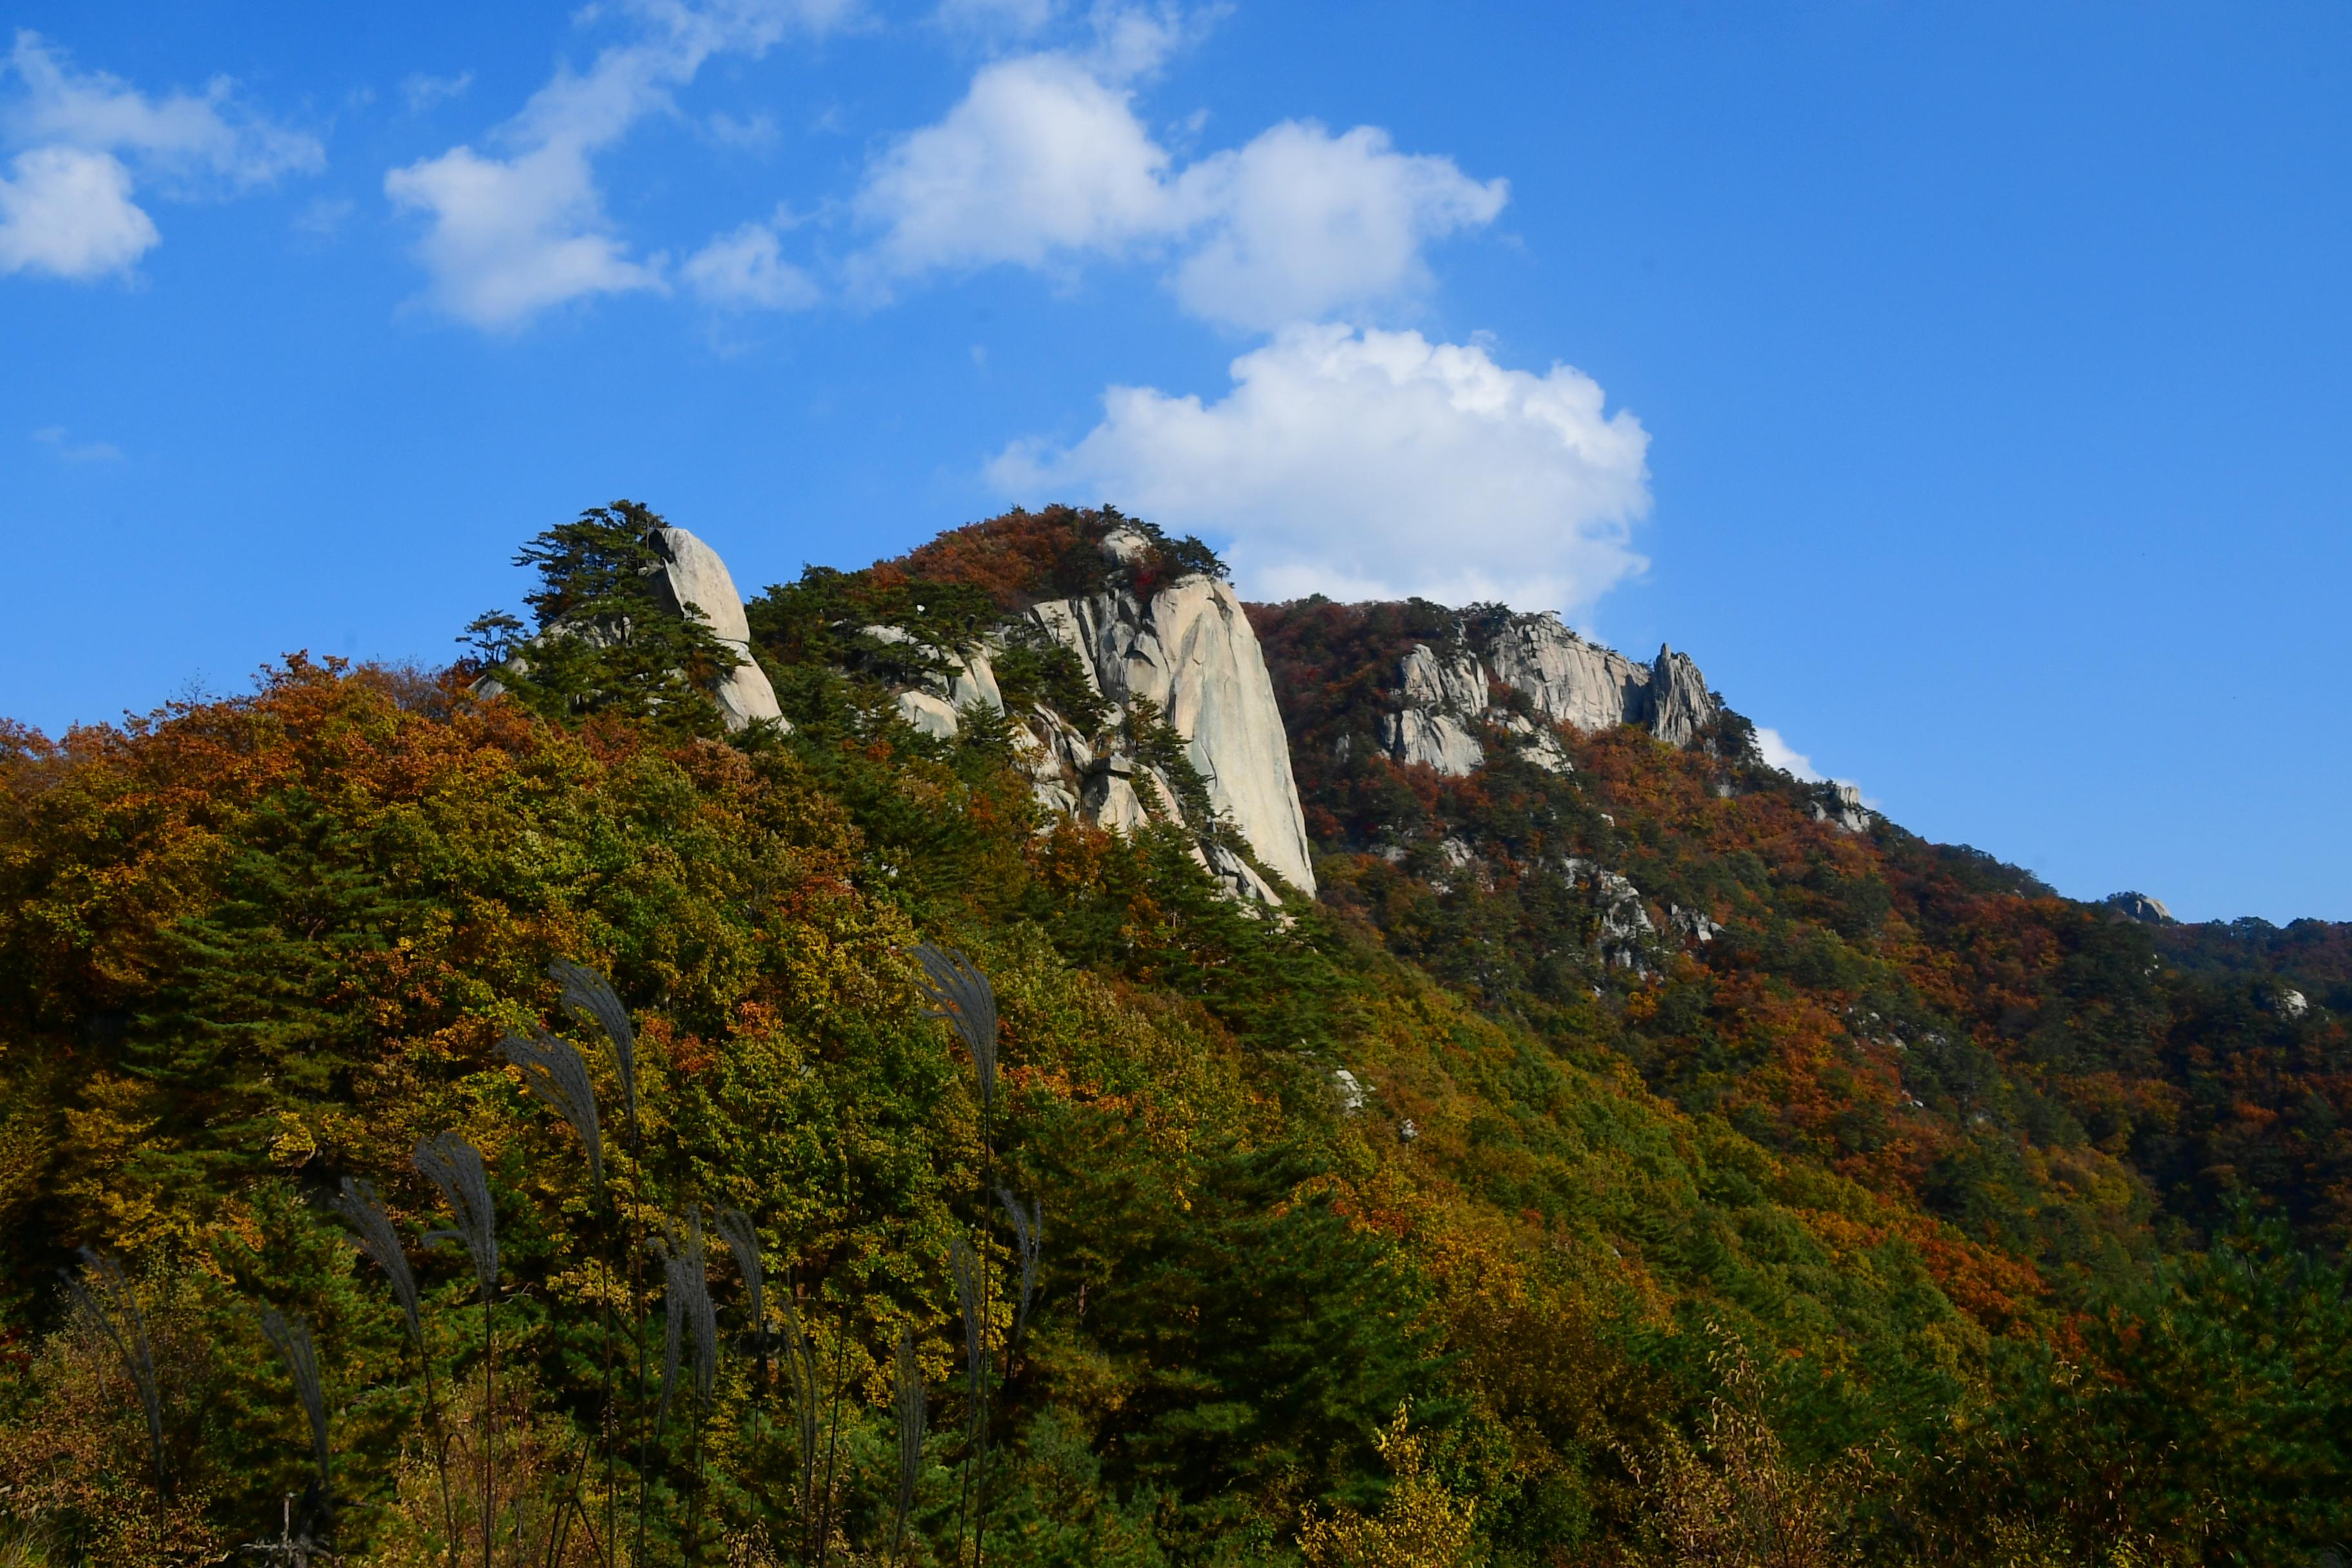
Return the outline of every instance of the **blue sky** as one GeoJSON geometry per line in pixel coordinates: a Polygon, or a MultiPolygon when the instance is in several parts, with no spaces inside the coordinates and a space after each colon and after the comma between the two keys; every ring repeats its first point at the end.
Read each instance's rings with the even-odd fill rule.
{"type": "Polygon", "coordinates": [[[438,662],[467,618],[520,596],[513,546],[583,507],[629,495],[711,540],[747,587],[874,558],[1013,502],[1110,500],[1225,547],[1245,592],[1505,596],[1643,656],[1670,640],[1742,710],[1918,832],[1987,847],[2081,897],[2142,888],[2188,917],[2352,918],[2347,586],[2352,583],[2352,13],[2336,5],[1074,6],[1036,0],[895,8],[867,0],[610,0],[585,8],[19,4],[0,20],[0,496],[20,540],[0,644],[0,711],[55,732],[197,689],[232,690],[285,650],[438,662]]]}

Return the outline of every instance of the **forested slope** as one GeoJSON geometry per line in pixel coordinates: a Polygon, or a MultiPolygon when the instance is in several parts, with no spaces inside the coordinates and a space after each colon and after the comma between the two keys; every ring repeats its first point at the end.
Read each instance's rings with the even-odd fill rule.
{"type": "MultiPolygon", "coordinates": [[[[7,1370],[0,1401],[0,1513],[51,1562],[215,1562],[244,1542],[328,1538],[353,1562],[480,1560],[506,1562],[1679,1563],[2294,1561],[2343,1536],[2352,1374],[2342,1269],[2343,933],[2141,927],[2066,901],[1978,854],[1825,825],[1738,743],[1671,751],[1636,731],[1565,737],[1573,773],[1496,765],[1446,781],[1353,748],[1419,609],[1302,605],[1258,611],[1316,846],[1320,898],[1269,910],[1235,900],[1173,826],[1114,834],[1041,808],[1004,727],[971,716],[950,740],[909,729],[855,630],[884,601],[945,647],[1094,560],[1029,515],[868,574],[815,574],[752,605],[750,624],[793,729],[719,741],[658,660],[572,661],[565,689],[479,697],[472,678],[285,661],[254,690],[55,740],[12,730],[0,767],[0,1222],[7,1370]],[[499,1255],[487,1292],[411,1150],[452,1131],[480,1152],[499,1255]],[[603,1173],[500,1045],[545,1026],[579,1045],[603,1173]],[[969,1016],[942,1021],[923,994],[920,942],[961,950],[992,983],[999,1013],[987,1095],[969,1016]],[[337,1208],[348,1177],[374,1183],[419,1282],[422,1342],[337,1208]],[[257,1313],[274,1308],[316,1340],[329,1482],[289,1367],[257,1313]],[[610,976],[632,1067],[548,972],[568,959],[610,976]],[[758,1234],[761,1299],[714,1227],[733,1208],[758,1234]],[[920,1388],[928,1435],[902,1464],[901,1409],[920,1388]],[[1040,1216],[1027,1291],[1016,1208],[1040,1216]],[[1643,901],[1639,931],[1601,868],[1643,901]]],[[[1044,654],[1015,672],[1041,700],[1084,700],[1044,654]]]]}

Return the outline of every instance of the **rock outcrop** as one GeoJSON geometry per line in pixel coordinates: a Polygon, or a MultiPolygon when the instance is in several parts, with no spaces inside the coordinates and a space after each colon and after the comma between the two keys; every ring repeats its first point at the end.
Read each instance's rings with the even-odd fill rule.
{"type": "Polygon", "coordinates": [[[741,662],[713,683],[712,695],[730,731],[740,731],[756,722],[784,723],[772,683],[752,657],[744,604],[722,559],[694,534],[678,527],[655,529],[647,539],[664,562],[659,585],[673,614],[698,613],[720,641],[738,655],[741,662]]]}
{"type": "Polygon", "coordinates": [[[1583,858],[1571,856],[1563,865],[1563,876],[1571,887],[1587,889],[1595,913],[1593,945],[1603,963],[1644,976],[1654,973],[1650,959],[1658,935],[1641,892],[1628,879],[1583,858]]]}
{"type": "Polygon", "coordinates": [[[1846,833],[1860,834],[1869,831],[1874,815],[1864,805],[1859,785],[1845,781],[1831,781],[1823,784],[1809,805],[1810,815],[1816,821],[1827,822],[1846,833]]]}
{"type": "Polygon", "coordinates": [[[1381,716],[1381,744],[1401,763],[1427,766],[1446,776],[1466,776],[1484,764],[1486,756],[1480,743],[1452,714],[1418,708],[1409,708],[1381,716]]]}
{"type": "MultiPolygon", "coordinates": [[[[1202,777],[1213,812],[1233,826],[1260,863],[1293,887],[1311,894],[1315,886],[1304,816],[1291,769],[1286,735],[1255,631],[1229,584],[1206,575],[1181,577],[1143,599],[1118,586],[1086,597],[1042,602],[1027,611],[1027,619],[1044,637],[1076,652],[1096,692],[1129,710],[1148,702],[1182,741],[1186,758],[1202,777]]],[[[1095,763],[1082,736],[1040,733],[1036,752],[1084,776],[1095,763]]],[[[1141,541],[1115,532],[1103,542],[1104,553],[1114,563],[1125,561],[1141,541]]],[[[1106,784],[1098,795],[1117,814],[1125,812],[1124,801],[1106,784]]],[[[1174,792],[1162,778],[1154,792],[1172,801],[1174,792]]],[[[1238,880],[1205,850],[1204,857],[1229,880],[1238,880]]],[[[1041,799],[1054,782],[1039,777],[1041,799]]]]}
{"type": "Polygon", "coordinates": [[[1692,659],[1665,647],[1648,666],[1583,640],[1549,614],[1510,616],[1497,622],[1458,624],[1458,641],[1444,651],[1415,643],[1400,662],[1395,686],[1397,707],[1381,720],[1381,744],[1399,763],[1427,766],[1447,776],[1465,776],[1486,763],[1487,750],[1478,730],[1491,724],[1511,738],[1522,757],[1551,772],[1570,772],[1570,759],[1551,726],[1565,723],[1588,732],[1631,722],[1642,723],[1666,743],[1684,748],[1698,741],[1719,719],[1722,708],[1692,659]],[[1498,684],[1525,699],[1537,719],[1493,701],[1489,685],[1498,684]]]}
{"type": "Polygon", "coordinates": [[[2176,918],[2161,900],[2137,891],[2126,891],[2110,895],[2104,902],[2123,919],[2140,923],[2159,924],[2173,924],[2176,918]]]}

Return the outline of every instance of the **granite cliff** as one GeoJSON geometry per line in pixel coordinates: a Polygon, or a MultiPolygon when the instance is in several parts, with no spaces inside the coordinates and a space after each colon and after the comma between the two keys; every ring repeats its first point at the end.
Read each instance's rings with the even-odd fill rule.
{"type": "MultiPolygon", "coordinates": [[[[898,620],[835,614],[824,656],[886,690],[889,712],[919,734],[947,743],[975,721],[1002,725],[1042,807],[1126,834],[1162,821],[1190,831],[1199,858],[1236,895],[1278,904],[1282,885],[1311,896],[1318,883],[1285,710],[1300,694],[1278,695],[1251,616],[1283,613],[1282,607],[1246,608],[1205,552],[1171,563],[1163,535],[1113,513],[1071,513],[1074,544],[995,599],[989,614],[943,630],[930,605],[908,601],[898,620]],[[1046,651],[1065,655],[1082,689],[1006,696],[996,666],[1046,651]]],[[[1503,753],[1554,774],[1572,771],[1563,736],[1637,725],[1673,747],[1709,744],[1726,710],[1689,657],[1664,647],[1646,664],[1582,638],[1550,614],[1516,614],[1492,606],[1459,612],[1416,605],[1430,623],[1397,654],[1370,708],[1371,734],[1340,736],[1337,754],[1363,743],[1400,764],[1465,779],[1503,753]]],[[[662,561],[664,599],[674,614],[698,613],[742,663],[709,684],[730,731],[765,722],[790,729],[732,576],[715,551],[686,530],[664,526],[650,538],[662,561]]],[[[1000,542],[985,523],[942,537],[1000,542]]],[[[1861,827],[1854,802],[1835,802],[1844,825],[1861,827]]],[[[950,570],[985,576],[966,552],[950,570]]],[[[905,562],[926,572],[941,569],[920,552],[905,562]]],[[[887,562],[875,572],[925,581],[887,562]]]]}

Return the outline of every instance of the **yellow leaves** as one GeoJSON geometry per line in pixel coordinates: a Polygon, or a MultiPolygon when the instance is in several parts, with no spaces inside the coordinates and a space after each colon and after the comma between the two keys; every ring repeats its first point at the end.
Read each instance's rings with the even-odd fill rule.
{"type": "Polygon", "coordinates": [[[269,1156],[273,1163],[290,1169],[300,1166],[318,1152],[319,1145],[315,1135],[300,1116],[291,1110],[280,1110],[274,1118],[278,1130],[271,1141],[269,1156]]]}
{"type": "Polygon", "coordinates": [[[1400,1405],[1390,1426],[1376,1436],[1375,1443],[1392,1477],[1389,1493],[1377,1515],[1367,1516],[1345,1508],[1326,1518],[1310,1511],[1300,1531],[1300,1548],[1310,1568],[1452,1568],[1470,1562],[1475,1538],[1475,1500],[1456,1496],[1431,1467],[1426,1437],[1409,1431],[1407,1407],[1400,1405]]]}

